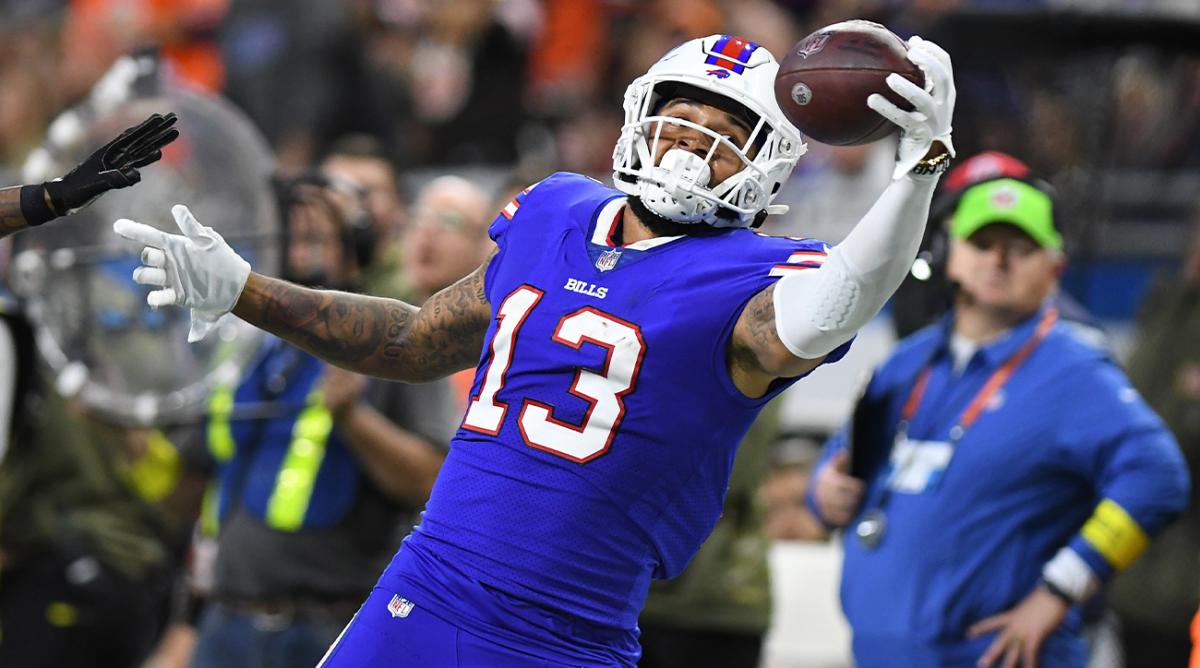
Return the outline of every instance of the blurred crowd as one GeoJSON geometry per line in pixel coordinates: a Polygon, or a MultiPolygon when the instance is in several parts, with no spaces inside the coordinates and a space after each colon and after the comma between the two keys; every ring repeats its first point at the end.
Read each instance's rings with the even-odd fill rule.
{"type": "MultiPolygon", "coordinates": [[[[1063,289],[1102,322],[1108,342],[1139,388],[1176,434],[1195,477],[1200,459],[1200,350],[1191,336],[1200,296],[1200,9],[1187,1],[785,0],[8,0],[0,3],[0,184],[19,184],[21,168],[58,114],[81,101],[120,55],[154,52],[175,85],[226,98],[262,133],[276,160],[274,186],[287,250],[283,271],[292,280],[420,301],[475,268],[488,252],[487,224],[517,191],[555,171],[574,171],[609,181],[625,86],[670,48],[686,39],[713,33],[745,34],[779,57],[815,28],[853,17],[880,21],[904,37],[917,33],[941,43],[954,57],[959,97],[954,136],[961,156],[996,149],[1018,156],[1054,187],[1056,219],[1070,257],[1063,289]]],[[[887,313],[860,336],[851,357],[787,392],[747,436],[721,525],[685,577],[653,589],[643,627],[654,648],[688,640],[677,631],[720,631],[764,645],[764,666],[849,666],[849,634],[837,603],[841,550],[804,500],[823,441],[846,419],[866,373],[912,328],[892,328],[906,313],[887,313]]],[[[261,556],[319,548],[311,544],[260,544],[255,554],[220,553],[223,533],[201,526],[203,488],[236,468],[214,448],[211,423],[205,436],[141,429],[89,434],[119,443],[122,472],[148,457],[174,461],[173,487],[140,498],[161,513],[146,531],[105,530],[113,542],[137,533],[118,582],[151,582],[136,608],[148,630],[130,643],[155,666],[188,666],[200,632],[240,638],[235,618],[242,614],[258,632],[279,634],[310,621],[306,643],[326,646],[370,584],[347,575],[342,591],[309,592],[280,609],[277,593],[324,572],[318,568],[280,575],[261,556]]],[[[381,503],[390,538],[403,535],[427,488],[465,400],[471,376],[449,378],[435,407],[352,378],[326,378],[321,403],[339,426],[359,400],[373,411],[356,419],[344,449],[380,473],[361,484],[399,504],[381,503]]],[[[1187,645],[1186,625],[1200,598],[1200,540],[1194,490],[1191,510],[1100,607],[1097,616],[1138,632],[1122,664],[1119,651],[1095,665],[1161,665],[1137,652],[1161,639],[1187,645]],[[1134,590],[1158,596],[1150,606],[1134,590]]],[[[763,232],[840,241],[890,180],[894,145],[887,140],[857,148],[810,144],[780,199],[792,210],[767,222],[763,232]]],[[[398,541],[361,551],[362,577],[372,577],[398,541]]],[[[209,640],[196,665],[234,665],[220,652],[245,650],[209,640]]],[[[93,426],[96,418],[52,400],[47,426],[67,415],[93,426]]],[[[46,611],[61,629],[80,623],[68,605],[46,611]]],[[[79,545],[58,564],[79,576],[79,545]]],[[[265,342],[264,356],[300,365],[265,342]]],[[[16,562],[0,551],[0,581],[16,562]]],[[[43,437],[75,442],[79,430],[43,437]]],[[[281,397],[291,381],[262,391],[281,397]]],[[[3,628],[2,644],[18,642],[3,628]]]]}

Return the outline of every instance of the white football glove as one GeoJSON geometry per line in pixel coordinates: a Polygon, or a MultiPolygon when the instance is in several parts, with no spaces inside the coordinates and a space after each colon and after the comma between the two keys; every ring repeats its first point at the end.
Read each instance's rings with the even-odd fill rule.
{"type": "Polygon", "coordinates": [[[893,91],[907,100],[914,106],[914,111],[905,111],[878,93],[870,95],[867,101],[868,106],[902,128],[893,179],[898,179],[907,174],[923,159],[935,141],[942,143],[953,157],[956,153],[951,140],[951,124],[956,95],[950,57],[940,46],[914,35],[908,42],[907,58],[919,67],[925,75],[926,87],[922,89],[901,75],[893,73],[885,81],[893,91]]]}
{"type": "Polygon", "coordinates": [[[218,319],[233,308],[242,292],[251,270],[249,263],[238,255],[216,231],[199,223],[185,205],[176,205],[171,209],[175,222],[184,235],[170,234],[153,227],[127,219],[116,220],[114,230],[118,235],[145,245],[141,255],[142,265],[133,271],[133,281],[158,288],[147,295],[147,302],[153,309],[165,305],[178,305],[192,308],[188,342],[200,341],[214,326],[218,319]]]}

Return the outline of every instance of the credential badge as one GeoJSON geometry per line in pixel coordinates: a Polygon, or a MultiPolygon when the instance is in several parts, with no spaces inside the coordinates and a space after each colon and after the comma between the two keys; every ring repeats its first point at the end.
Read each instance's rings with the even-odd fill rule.
{"type": "Polygon", "coordinates": [[[595,262],[595,266],[602,272],[612,270],[617,264],[622,252],[618,249],[613,249],[602,252],[595,262]]]}

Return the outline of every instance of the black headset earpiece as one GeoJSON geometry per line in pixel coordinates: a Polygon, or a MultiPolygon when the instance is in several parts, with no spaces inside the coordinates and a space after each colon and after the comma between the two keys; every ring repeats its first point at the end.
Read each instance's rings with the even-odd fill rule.
{"type": "Polygon", "coordinates": [[[356,205],[345,221],[348,240],[347,244],[361,270],[369,267],[374,259],[378,237],[369,209],[369,195],[366,189],[355,182],[340,178],[326,178],[327,187],[349,194],[355,199],[356,205]]]}
{"type": "MultiPolygon", "coordinates": [[[[356,205],[343,222],[342,233],[343,242],[346,249],[354,258],[360,269],[368,268],[374,259],[378,238],[368,207],[368,192],[356,183],[345,179],[332,178],[317,170],[309,170],[295,176],[286,178],[274,177],[272,181],[282,216],[286,217],[295,196],[294,192],[297,187],[308,185],[350,194],[356,200],[356,205]]],[[[287,226],[283,225],[283,236],[285,250],[288,242],[287,226]]]]}
{"type": "Polygon", "coordinates": [[[374,260],[378,241],[378,237],[373,222],[364,202],[364,208],[353,214],[348,222],[348,227],[350,238],[350,245],[358,265],[362,269],[368,268],[374,260]]]}
{"type": "Polygon", "coordinates": [[[930,209],[929,221],[918,255],[918,260],[924,260],[928,265],[933,275],[944,274],[947,254],[950,243],[948,225],[950,217],[957,206],[963,192],[968,188],[994,180],[1009,179],[1025,183],[1044,193],[1051,199],[1052,207],[1057,204],[1057,191],[1054,186],[1044,179],[1031,174],[1024,177],[1001,175],[973,182],[966,187],[952,193],[941,193],[935,197],[930,209]]]}

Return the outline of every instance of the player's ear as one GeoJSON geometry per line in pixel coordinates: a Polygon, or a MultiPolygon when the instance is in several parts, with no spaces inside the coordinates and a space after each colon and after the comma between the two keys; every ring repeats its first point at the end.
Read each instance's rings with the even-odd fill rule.
{"type": "Polygon", "coordinates": [[[1061,279],[1064,274],[1068,264],[1068,259],[1065,253],[1061,251],[1052,251],[1051,258],[1054,265],[1055,279],[1061,279]]]}
{"type": "MultiPolygon", "coordinates": [[[[945,234],[945,248],[944,269],[946,278],[953,282],[960,283],[962,280],[962,272],[957,265],[961,262],[960,252],[956,247],[963,243],[955,239],[951,235],[945,234]]],[[[947,226],[951,223],[947,220],[947,226]]]]}

